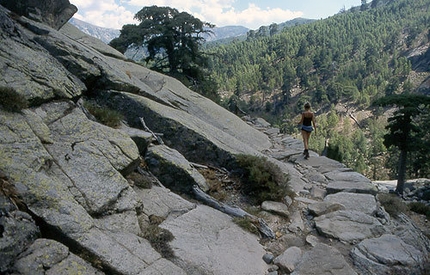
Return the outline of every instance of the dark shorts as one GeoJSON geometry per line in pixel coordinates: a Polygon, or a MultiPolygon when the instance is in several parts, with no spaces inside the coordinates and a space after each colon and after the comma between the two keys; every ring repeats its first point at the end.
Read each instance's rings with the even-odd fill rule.
{"type": "Polygon", "coordinates": [[[308,126],[302,125],[302,128],[300,128],[304,131],[308,132],[312,132],[313,131],[313,127],[312,126],[308,126]]]}

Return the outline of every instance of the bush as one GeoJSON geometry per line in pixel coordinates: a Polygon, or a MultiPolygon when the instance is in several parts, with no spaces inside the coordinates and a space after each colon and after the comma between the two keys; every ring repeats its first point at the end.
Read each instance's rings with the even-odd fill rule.
{"type": "Polygon", "coordinates": [[[425,204],[421,202],[412,202],[408,204],[410,210],[416,213],[426,215],[426,216],[429,220],[430,216],[430,207],[425,204]]]}
{"type": "Polygon", "coordinates": [[[407,205],[405,204],[401,198],[394,194],[393,194],[382,193],[377,196],[382,206],[383,206],[387,213],[388,213],[392,216],[397,216],[401,213],[406,213],[408,209],[407,205]]]}
{"type": "Polygon", "coordinates": [[[267,160],[267,158],[241,154],[237,156],[237,162],[240,167],[238,173],[241,178],[243,191],[254,203],[259,204],[267,200],[278,201],[282,201],[286,195],[293,195],[288,185],[289,178],[287,174],[283,173],[279,167],[267,160]]]}
{"type": "Polygon", "coordinates": [[[6,111],[17,112],[18,112],[28,107],[28,103],[26,99],[15,90],[14,88],[10,87],[0,87],[0,103],[6,111]]]}
{"type": "Polygon", "coordinates": [[[106,107],[102,107],[94,103],[90,102],[84,102],[84,107],[101,123],[107,126],[114,128],[118,127],[123,119],[123,118],[122,114],[117,111],[110,109],[106,107]]]}

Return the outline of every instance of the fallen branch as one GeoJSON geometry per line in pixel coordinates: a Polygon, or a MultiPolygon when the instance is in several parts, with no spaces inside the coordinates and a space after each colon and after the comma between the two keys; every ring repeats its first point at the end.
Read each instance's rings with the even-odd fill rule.
{"type": "Polygon", "coordinates": [[[275,238],[275,234],[272,230],[263,219],[259,218],[248,213],[242,209],[238,207],[233,207],[218,201],[209,195],[207,194],[196,185],[194,185],[192,189],[195,196],[198,200],[203,202],[203,203],[231,216],[244,218],[248,217],[252,220],[258,222],[257,226],[260,232],[266,237],[273,239],[275,238]]]}
{"type": "Polygon", "coordinates": [[[191,166],[195,167],[193,168],[204,169],[208,169],[208,166],[203,165],[191,162],[189,162],[191,166]]]}
{"type": "Polygon", "coordinates": [[[152,135],[157,141],[160,145],[164,145],[164,143],[162,139],[147,127],[145,122],[143,118],[141,117],[139,118],[143,126],[146,131],[152,134],[152,135]]]}

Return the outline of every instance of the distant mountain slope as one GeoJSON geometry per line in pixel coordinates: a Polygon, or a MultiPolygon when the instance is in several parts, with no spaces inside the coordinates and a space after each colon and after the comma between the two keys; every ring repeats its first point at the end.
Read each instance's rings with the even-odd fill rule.
{"type": "MultiPolygon", "coordinates": [[[[83,21],[75,18],[72,18],[69,22],[80,30],[89,35],[97,38],[101,40],[106,43],[109,43],[113,39],[120,35],[120,30],[108,28],[100,27],[83,21]]],[[[225,27],[216,27],[212,29],[213,34],[207,36],[204,38],[208,41],[213,41],[223,39],[230,38],[238,36],[245,35],[249,29],[245,27],[241,26],[227,26],[225,27]]]]}
{"type": "MultiPolygon", "coordinates": [[[[120,30],[111,28],[100,27],[83,21],[75,18],[72,18],[69,22],[83,32],[91,36],[95,37],[108,44],[112,40],[120,35],[120,30]]],[[[212,34],[204,36],[207,42],[211,42],[221,40],[229,41],[236,38],[245,39],[247,33],[251,29],[241,26],[227,26],[223,27],[216,27],[212,29],[212,34]]],[[[280,30],[284,28],[309,23],[315,21],[312,19],[297,18],[278,24],[280,30]]]]}
{"type": "Polygon", "coordinates": [[[119,36],[121,31],[117,29],[107,28],[96,26],[86,22],[80,20],[75,18],[71,18],[69,22],[83,32],[89,35],[97,38],[106,43],[108,43],[113,39],[119,36]]]}
{"type": "Polygon", "coordinates": [[[205,36],[205,38],[207,42],[224,39],[237,37],[243,35],[245,35],[249,30],[248,28],[241,26],[226,26],[224,27],[216,27],[212,29],[213,34],[211,35],[205,36]]]}

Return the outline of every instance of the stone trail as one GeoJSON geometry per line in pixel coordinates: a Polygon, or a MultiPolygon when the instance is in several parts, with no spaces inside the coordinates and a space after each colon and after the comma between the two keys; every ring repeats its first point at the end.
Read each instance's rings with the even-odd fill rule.
{"type": "Polygon", "coordinates": [[[290,181],[305,183],[300,185],[294,184],[297,197],[293,200],[299,205],[295,209],[300,215],[294,215],[294,210],[290,207],[291,216],[289,222],[301,224],[299,231],[290,229],[292,225],[278,228],[286,234],[281,238],[292,235],[306,239],[306,244],[295,246],[293,242],[287,240],[286,251],[278,250],[278,256],[273,259],[278,271],[270,273],[273,274],[363,274],[423,274],[424,266],[429,261],[430,241],[419,229],[406,228],[408,223],[406,215],[402,215],[402,219],[397,219],[388,215],[380,204],[377,197],[379,185],[372,183],[369,179],[337,162],[312,152],[310,159],[305,159],[303,155],[303,146],[301,141],[279,133],[276,129],[260,124],[257,128],[269,135],[273,145],[271,149],[267,150],[266,154],[282,162],[292,163],[300,173],[292,177],[290,181]],[[411,238],[416,238],[422,245],[418,245],[411,238]]]}

